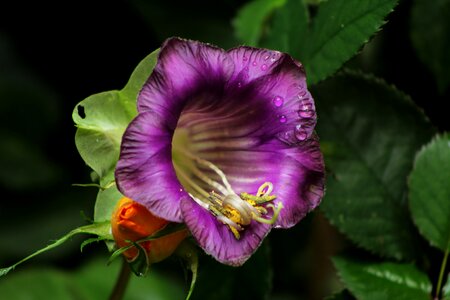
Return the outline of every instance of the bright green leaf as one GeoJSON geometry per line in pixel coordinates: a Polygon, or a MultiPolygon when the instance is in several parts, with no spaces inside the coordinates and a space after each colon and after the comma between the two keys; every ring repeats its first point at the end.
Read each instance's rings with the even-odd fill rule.
{"type": "Polygon", "coordinates": [[[385,17],[391,12],[398,1],[394,0],[330,0],[320,4],[318,12],[313,22],[309,41],[303,41],[307,44],[306,55],[303,60],[308,76],[309,83],[316,83],[334,73],[349,59],[356,53],[385,22],[385,17]]]}
{"type": "Polygon", "coordinates": [[[114,168],[119,156],[119,151],[122,135],[128,124],[136,114],[136,100],[138,92],[152,71],[155,64],[158,51],[154,51],[141,62],[133,73],[130,80],[122,91],[112,91],[95,94],[80,102],[75,108],[72,115],[74,121],[78,129],[76,133],[75,141],[78,151],[85,162],[89,166],[102,178],[110,173],[114,168]]]}
{"type": "Polygon", "coordinates": [[[450,57],[449,53],[450,45],[450,0],[436,0],[431,2],[427,0],[414,0],[411,13],[411,36],[413,44],[419,57],[426,66],[433,72],[438,84],[439,90],[443,93],[450,83],[450,57]]]}
{"type": "Polygon", "coordinates": [[[450,150],[450,134],[438,136],[430,143],[425,146],[418,154],[415,161],[414,168],[409,179],[409,186],[410,190],[409,195],[411,212],[415,223],[422,235],[428,239],[431,244],[439,248],[443,251],[450,251],[450,150]]]}
{"type": "Polygon", "coordinates": [[[236,34],[239,39],[246,44],[252,46],[257,46],[259,40],[262,34],[264,25],[271,13],[277,8],[283,6],[286,0],[255,0],[248,3],[241,8],[233,22],[236,34]]]}
{"type": "Polygon", "coordinates": [[[73,112],[73,120],[78,128],[76,134],[75,140],[78,151],[85,162],[89,166],[96,172],[100,180],[100,184],[103,188],[99,190],[95,206],[94,219],[97,223],[109,220],[117,202],[122,196],[114,185],[114,169],[119,157],[120,145],[123,133],[130,122],[136,114],[136,101],[138,93],[155,66],[159,50],[156,50],[143,59],[133,72],[126,86],[120,91],[111,91],[93,95],[82,101],[76,106],[73,112]]]}
{"type": "Polygon", "coordinates": [[[103,189],[99,189],[94,209],[94,222],[101,222],[110,220],[116,206],[118,202],[123,196],[118,190],[114,182],[114,174],[113,169],[111,172],[101,179],[100,185],[104,187],[103,189]]]}
{"type": "Polygon", "coordinates": [[[373,300],[422,300],[429,300],[431,296],[432,286],[426,274],[423,273],[410,264],[401,264],[385,262],[386,263],[368,263],[358,262],[342,258],[334,258],[333,261],[343,282],[356,298],[362,300],[368,299],[373,300]]]}
{"type": "Polygon", "coordinates": [[[118,91],[99,93],[89,97],[78,104],[75,109],[73,114],[73,118],[78,128],[76,134],[75,140],[77,148],[81,156],[84,160],[100,177],[104,176],[114,168],[119,156],[120,144],[123,132],[133,117],[136,113],[135,104],[124,100],[118,91]]]}
{"type": "Polygon", "coordinates": [[[270,31],[263,45],[265,47],[285,52],[301,60],[305,56],[304,53],[305,46],[309,43],[308,38],[308,31],[309,15],[307,7],[302,0],[287,0],[286,4],[275,12],[270,31]]]}
{"type": "Polygon", "coordinates": [[[127,99],[135,103],[139,92],[151,73],[157,61],[157,57],[159,53],[159,48],[151,53],[140,62],[133,72],[128,82],[125,87],[120,93],[127,99]]]}
{"type": "Polygon", "coordinates": [[[329,174],[327,181],[327,191],[321,206],[327,217],[337,228],[357,244],[377,254],[398,259],[414,259],[418,250],[417,243],[419,236],[415,229],[409,216],[406,198],[407,190],[407,177],[411,170],[415,153],[433,134],[433,129],[422,113],[418,110],[407,96],[380,80],[367,76],[346,72],[322,83],[312,89],[315,99],[319,116],[318,131],[325,154],[325,159],[329,174]]]}

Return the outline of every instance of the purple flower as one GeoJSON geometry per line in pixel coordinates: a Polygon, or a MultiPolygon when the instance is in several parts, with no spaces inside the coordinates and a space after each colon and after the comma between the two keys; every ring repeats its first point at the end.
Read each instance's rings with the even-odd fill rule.
{"type": "Polygon", "coordinates": [[[208,44],[171,37],[163,45],[155,68],[138,97],[138,114],[128,127],[123,137],[120,157],[116,170],[116,180],[120,191],[126,196],[144,205],[157,216],[175,222],[185,222],[194,237],[203,249],[222,263],[237,266],[243,264],[259,246],[272,227],[288,228],[299,222],[305,215],[319,204],[324,191],[324,165],[317,138],[313,131],[316,123],[316,114],[313,100],[306,86],[304,68],[287,54],[269,50],[247,47],[239,47],[226,51],[208,44]]]}

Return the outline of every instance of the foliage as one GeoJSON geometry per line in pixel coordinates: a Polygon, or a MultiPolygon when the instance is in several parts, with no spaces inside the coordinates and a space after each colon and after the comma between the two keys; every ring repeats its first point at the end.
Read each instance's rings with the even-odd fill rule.
{"type": "MultiPolygon", "coordinates": [[[[372,59],[372,64],[383,65],[384,61],[369,51],[380,51],[378,38],[400,3],[395,0],[255,0],[245,2],[222,1],[220,8],[240,4],[233,17],[226,20],[193,9],[190,14],[183,11],[194,4],[180,1],[161,3],[139,0],[132,0],[133,5],[161,40],[169,35],[178,35],[232,47],[238,42],[252,46],[270,48],[289,53],[303,64],[319,117],[317,129],[328,172],[326,193],[320,208],[339,240],[320,256],[320,263],[333,255],[334,272],[321,277],[324,282],[317,283],[316,270],[304,270],[305,261],[324,250],[319,248],[298,253],[298,246],[315,240],[309,236],[319,235],[318,240],[330,238],[315,222],[301,224],[302,235],[281,236],[281,242],[286,250],[283,254],[270,252],[268,240],[242,268],[232,268],[221,265],[204,255],[197,258],[198,251],[192,243],[184,244],[176,254],[192,274],[192,286],[151,267],[147,280],[133,276],[126,299],[140,299],[144,295],[162,299],[178,299],[187,296],[193,299],[288,299],[309,294],[293,290],[276,290],[284,274],[277,262],[302,271],[307,285],[319,284],[324,294],[312,296],[330,299],[450,299],[450,278],[447,264],[450,248],[450,136],[446,128],[438,128],[418,104],[434,100],[410,97],[400,89],[409,86],[400,80],[401,88],[394,86],[392,77],[367,73],[363,61],[372,59]],[[172,6],[184,8],[175,11],[172,6]]],[[[75,143],[80,156],[92,172],[92,185],[98,188],[92,223],[72,230],[66,235],[8,268],[0,269],[0,276],[10,272],[20,263],[57,246],[79,234],[90,234],[91,238],[81,244],[82,250],[88,244],[106,240],[113,258],[120,257],[122,249],[114,249],[111,239],[109,221],[117,201],[121,196],[114,183],[114,170],[119,154],[122,134],[136,113],[136,97],[156,64],[158,49],[142,60],[123,89],[94,94],[76,105],[72,115],[76,128],[75,143]]],[[[2,120],[0,148],[1,160],[0,183],[13,190],[50,186],[64,172],[44,152],[44,147],[33,147],[56,122],[49,113],[55,105],[55,96],[32,77],[23,76],[28,71],[8,65],[12,60],[9,53],[0,57],[0,64],[11,70],[11,76],[5,76],[0,69],[0,97],[6,99],[14,95],[29,108],[24,115],[28,122],[10,126],[8,117],[19,118],[21,113],[13,101],[0,101],[2,120]],[[37,124],[34,137],[26,138],[30,123],[37,124]]],[[[109,267],[103,258],[71,271],[59,271],[51,268],[30,270],[9,274],[0,280],[0,294],[8,298],[47,297],[50,290],[57,299],[99,299],[110,293],[118,268],[115,259],[109,267]]],[[[412,0],[409,28],[412,50],[423,66],[416,75],[404,74],[400,77],[425,76],[436,89],[430,95],[446,95],[450,81],[449,31],[450,1],[412,0]]],[[[147,272],[144,250],[131,267],[136,274],[147,272]]],[[[76,202],[70,196],[57,198],[59,202],[76,202]]],[[[11,244],[18,244],[11,233],[5,235],[11,244]]],[[[58,211],[58,223],[66,216],[65,212],[58,211]]],[[[389,53],[395,46],[391,44],[384,45],[389,53]]]]}

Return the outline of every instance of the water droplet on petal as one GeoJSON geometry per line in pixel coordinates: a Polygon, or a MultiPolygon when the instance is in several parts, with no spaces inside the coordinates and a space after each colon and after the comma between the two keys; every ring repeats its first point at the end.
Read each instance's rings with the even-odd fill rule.
{"type": "Polygon", "coordinates": [[[281,97],[279,96],[275,96],[277,97],[274,97],[272,101],[274,105],[274,106],[279,107],[281,107],[283,105],[284,101],[285,100],[281,97]]]}
{"type": "Polygon", "coordinates": [[[298,124],[295,128],[295,135],[298,140],[303,141],[307,138],[307,132],[302,128],[301,124],[298,124]]]}
{"type": "Polygon", "coordinates": [[[269,59],[270,56],[268,55],[267,54],[264,58],[265,61],[269,59]]]}
{"type": "Polygon", "coordinates": [[[264,63],[261,67],[262,72],[263,71],[267,70],[267,65],[265,64],[264,63]]]}
{"type": "Polygon", "coordinates": [[[286,123],[287,119],[286,116],[282,115],[280,115],[279,118],[279,122],[282,123],[286,123]]]}
{"type": "Polygon", "coordinates": [[[253,61],[252,65],[255,66],[257,66],[257,62],[255,61],[253,61]]]}
{"type": "Polygon", "coordinates": [[[312,110],[300,110],[298,113],[298,115],[302,118],[309,118],[313,117],[314,113],[314,111],[312,110]]]}
{"type": "Polygon", "coordinates": [[[306,103],[300,105],[300,109],[298,112],[299,116],[303,118],[310,118],[314,116],[314,112],[312,103],[308,102],[304,102],[306,103]]]}
{"type": "Polygon", "coordinates": [[[237,85],[238,88],[242,87],[242,83],[240,82],[238,82],[237,85]]]}

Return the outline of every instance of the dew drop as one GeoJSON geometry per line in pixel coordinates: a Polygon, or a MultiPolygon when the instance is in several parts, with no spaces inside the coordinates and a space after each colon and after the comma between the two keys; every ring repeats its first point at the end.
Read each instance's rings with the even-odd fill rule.
{"type": "Polygon", "coordinates": [[[300,107],[300,111],[301,110],[305,111],[312,110],[312,104],[310,103],[304,103],[306,104],[302,104],[300,107]]]}
{"type": "Polygon", "coordinates": [[[285,100],[281,97],[279,96],[275,96],[277,97],[274,97],[272,101],[275,107],[281,107],[283,105],[284,101],[285,100]]]}
{"type": "Polygon", "coordinates": [[[253,61],[252,65],[255,66],[257,66],[257,62],[255,61],[253,61]]]}
{"type": "Polygon", "coordinates": [[[242,87],[242,83],[240,82],[238,82],[237,85],[238,88],[241,88],[242,87]]]}
{"type": "Polygon", "coordinates": [[[298,140],[303,141],[307,138],[307,134],[305,130],[302,128],[301,124],[298,124],[295,128],[295,136],[298,140]]]}
{"type": "Polygon", "coordinates": [[[280,115],[279,118],[279,122],[282,123],[286,123],[287,119],[287,117],[283,115],[280,115]]]}
{"type": "Polygon", "coordinates": [[[314,113],[314,111],[312,110],[300,110],[298,113],[301,118],[309,118],[313,117],[314,113]]]}
{"type": "Polygon", "coordinates": [[[264,58],[265,62],[266,61],[268,60],[270,56],[268,55],[267,54],[264,58]]]}
{"type": "Polygon", "coordinates": [[[261,67],[262,72],[263,71],[267,70],[267,65],[265,64],[264,63],[261,67]]]}
{"type": "Polygon", "coordinates": [[[299,116],[302,118],[310,118],[314,116],[314,114],[313,105],[310,103],[308,102],[301,105],[300,104],[300,109],[298,112],[299,116]]]}

